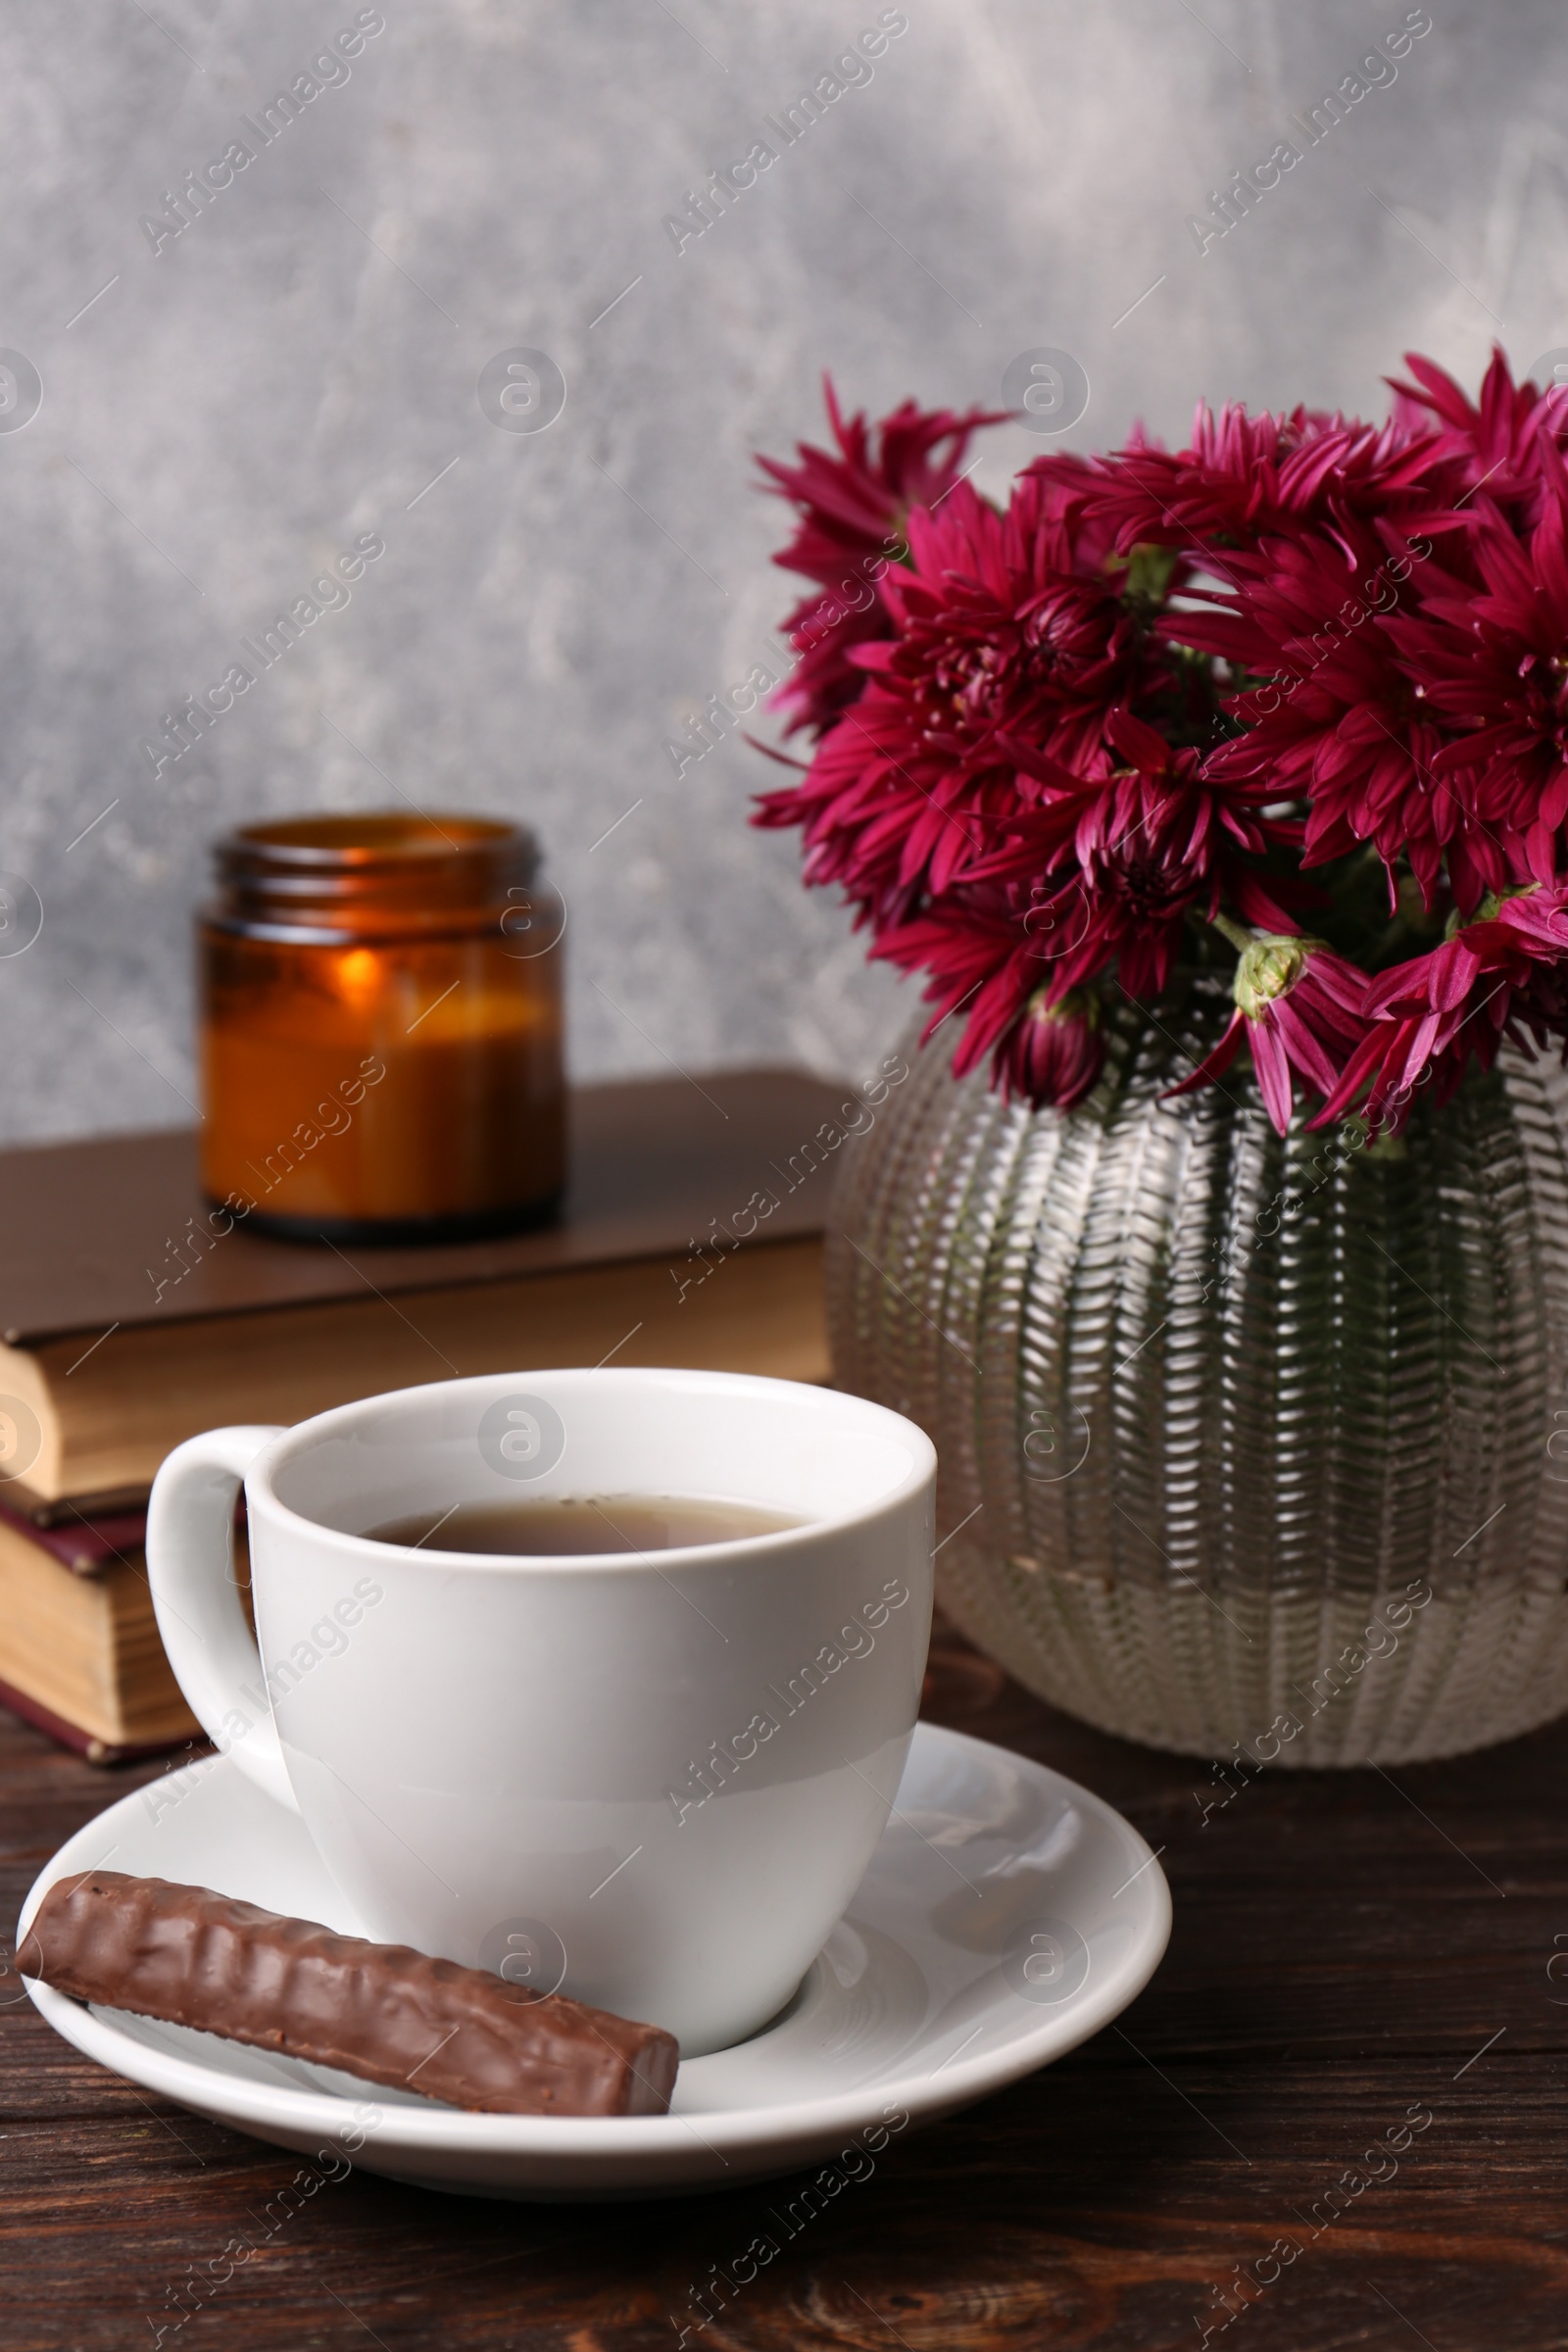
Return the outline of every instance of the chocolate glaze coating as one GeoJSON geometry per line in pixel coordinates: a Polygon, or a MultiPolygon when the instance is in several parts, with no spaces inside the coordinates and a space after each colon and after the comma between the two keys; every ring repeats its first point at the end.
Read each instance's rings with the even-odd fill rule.
{"type": "Polygon", "coordinates": [[[41,1903],[17,1956],[20,1970],[69,1995],[223,2035],[475,2111],[572,2116],[642,2115],[666,2113],[679,2057],[673,2035],[557,1995],[542,1997],[483,1970],[333,1932],[195,1886],[99,1870],[56,1883],[41,1903]]]}

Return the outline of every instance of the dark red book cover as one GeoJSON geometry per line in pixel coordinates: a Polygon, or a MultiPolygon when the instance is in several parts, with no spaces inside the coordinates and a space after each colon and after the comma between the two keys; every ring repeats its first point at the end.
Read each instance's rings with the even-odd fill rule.
{"type": "Polygon", "coordinates": [[[105,1743],[32,1698],[0,1680],[0,1705],[24,1722],[95,1765],[112,1765],[143,1759],[182,1748],[194,1748],[189,1733],[171,1740],[122,1745],[105,1743]]]}
{"type": "Polygon", "coordinates": [[[91,1515],[62,1504],[54,1524],[41,1526],[33,1515],[9,1503],[0,1488],[0,1524],[28,1539],[74,1574],[93,1575],[112,1562],[137,1553],[145,1543],[146,1511],[91,1515]]]}

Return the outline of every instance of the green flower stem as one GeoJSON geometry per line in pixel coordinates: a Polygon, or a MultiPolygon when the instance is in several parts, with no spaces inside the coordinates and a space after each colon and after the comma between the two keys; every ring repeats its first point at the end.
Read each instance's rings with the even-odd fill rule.
{"type": "Polygon", "coordinates": [[[1235,921],[1222,912],[1218,912],[1206,918],[1211,927],[1219,932],[1241,954],[1245,954],[1254,943],[1257,935],[1249,928],[1235,921]]]}

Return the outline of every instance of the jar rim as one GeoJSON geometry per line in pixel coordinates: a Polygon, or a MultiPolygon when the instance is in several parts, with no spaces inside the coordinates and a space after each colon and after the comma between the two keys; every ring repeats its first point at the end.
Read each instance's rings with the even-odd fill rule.
{"type": "Polygon", "coordinates": [[[305,813],[257,821],[232,830],[213,843],[213,854],[220,872],[232,877],[262,873],[315,875],[405,871],[421,864],[444,866],[451,858],[488,859],[501,851],[534,865],[539,852],[532,831],[512,820],[445,810],[437,816],[418,811],[368,810],[326,815],[305,813]]]}

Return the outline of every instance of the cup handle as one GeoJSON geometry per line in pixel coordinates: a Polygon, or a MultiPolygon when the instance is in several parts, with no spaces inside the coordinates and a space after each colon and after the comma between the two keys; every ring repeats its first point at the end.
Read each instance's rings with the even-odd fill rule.
{"type": "Polygon", "coordinates": [[[151,1594],[163,1645],[183,1694],[213,1742],[271,1798],[296,1814],[299,1810],[265,1690],[263,1668],[232,1575],[232,1526],[236,1495],[253,1459],[282,1429],[255,1425],[221,1428],[190,1439],[172,1449],[156,1475],[148,1507],[146,1547],[151,1594]]]}

